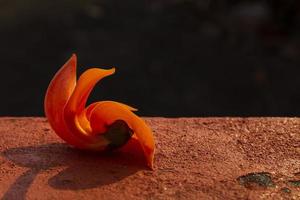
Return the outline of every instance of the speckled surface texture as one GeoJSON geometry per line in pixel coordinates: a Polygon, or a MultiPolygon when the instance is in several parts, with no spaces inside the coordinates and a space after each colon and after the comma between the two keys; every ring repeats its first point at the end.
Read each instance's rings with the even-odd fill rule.
{"type": "Polygon", "coordinates": [[[300,199],[300,118],[180,118],[176,119],[158,118],[144,118],[153,129],[156,140],[155,170],[151,171],[144,167],[142,158],[130,154],[116,152],[108,154],[98,154],[76,150],[64,144],[62,140],[55,135],[44,118],[0,118],[0,196],[4,199],[300,199]]]}

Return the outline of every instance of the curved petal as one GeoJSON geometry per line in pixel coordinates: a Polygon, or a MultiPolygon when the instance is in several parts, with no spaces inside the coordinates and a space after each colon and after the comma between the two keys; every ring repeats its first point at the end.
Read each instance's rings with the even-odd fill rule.
{"type": "MultiPolygon", "coordinates": [[[[92,90],[98,81],[107,76],[111,75],[115,72],[114,68],[108,70],[95,68],[93,68],[84,72],[80,77],[75,88],[73,93],[70,98],[66,106],[64,111],[65,117],[67,124],[74,134],[75,134],[80,138],[88,142],[93,142],[94,138],[89,136],[94,135],[91,129],[88,117],[89,111],[97,105],[103,104],[108,101],[99,102],[92,104],[86,109],[85,108],[87,100],[92,90]]],[[[129,106],[121,104],[128,109],[135,110],[135,109],[129,106]]],[[[103,134],[106,130],[106,128],[101,131],[103,134]]]]}
{"type": "MultiPolygon", "coordinates": [[[[95,132],[93,132],[91,127],[90,124],[90,116],[94,108],[99,105],[109,102],[113,102],[111,101],[99,101],[101,102],[96,102],[91,104],[86,108],[85,108],[83,112],[78,115],[81,115],[77,118],[78,120],[78,122],[82,129],[83,129],[91,135],[94,135],[95,133],[95,132]]],[[[131,111],[137,111],[137,109],[122,103],[116,102],[115,102],[127,109],[131,111]]],[[[96,134],[100,134],[98,133],[96,133],[96,134]]]]}
{"type": "Polygon", "coordinates": [[[115,73],[115,68],[109,69],[109,70],[94,68],[93,68],[84,72],[80,77],[78,81],[75,89],[69,101],[66,109],[71,112],[81,112],[84,110],[86,102],[89,96],[89,95],[96,84],[98,82],[103,78],[107,76],[111,75],[115,73]]]}
{"type": "Polygon", "coordinates": [[[153,135],[151,130],[142,119],[137,116],[129,110],[119,104],[115,102],[106,102],[95,107],[92,112],[90,117],[90,121],[91,125],[93,131],[97,133],[102,132],[106,129],[107,126],[111,124],[117,120],[124,120],[133,131],[142,147],[149,167],[153,169],[153,165],[154,145],[155,147],[153,135]]]}
{"type": "MultiPolygon", "coordinates": [[[[90,143],[99,143],[99,137],[97,139],[91,136],[91,130],[89,124],[89,122],[86,117],[85,112],[85,108],[86,102],[92,90],[98,81],[105,77],[110,75],[114,73],[115,69],[106,70],[102,69],[93,68],[86,71],[81,75],[73,92],[64,110],[65,121],[72,133],[85,142],[90,143]]],[[[105,145],[107,141],[100,141],[101,144],[105,145]]]]}
{"type": "Polygon", "coordinates": [[[50,83],[47,90],[44,103],[44,108],[46,116],[51,126],[57,134],[59,136],[68,143],[72,145],[80,147],[84,146],[82,142],[75,137],[74,137],[72,133],[68,131],[67,125],[64,122],[64,108],[73,92],[76,84],[76,65],[77,59],[74,53],[72,56],[62,67],[56,74],[50,83]]]}

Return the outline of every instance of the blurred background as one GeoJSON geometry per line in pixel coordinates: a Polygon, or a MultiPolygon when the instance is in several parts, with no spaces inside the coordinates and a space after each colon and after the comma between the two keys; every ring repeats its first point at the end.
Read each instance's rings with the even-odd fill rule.
{"type": "Polygon", "coordinates": [[[0,116],[43,116],[43,101],[45,92],[51,79],[57,71],[73,53],[77,53],[79,63],[78,72],[81,73],[90,67],[96,66],[106,68],[114,65],[117,69],[117,74],[107,78],[97,85],[89,101],[106,100],[115,100],[137,107],[140,115],[173,117],[184,116],[300,116],[300,1],[294,0],[147,0],[57,0],[0,0],[0,89],[1,93],[0,104],[0,116]]]}

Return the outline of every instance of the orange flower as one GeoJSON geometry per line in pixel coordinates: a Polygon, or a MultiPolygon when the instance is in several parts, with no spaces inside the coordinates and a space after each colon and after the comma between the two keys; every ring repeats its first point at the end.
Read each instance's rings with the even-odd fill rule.
{"type": "Polygon", "coordinates": [[[104,77],[114,74],[115,70],[114,68],[108,70],[96,68],[89,69],[82,74],[77,82],[76,77],[76,69],[77,59],[75,53],[72,56],[57,73],[49,85],[45,98],[44,106],[47,119],[54,130],[59,136],[69,144],[81,149],[86,149],[100,151],[111,149],[119,149],[125,151],[140,145],[149,167],[153,169],[153,159],[155,146],[152,131],[143,120],[133,113],[136,109],[121,103],[110,101],[103,101],[97,102],[85,107],[89,95],[96,83],[104,77]]]}

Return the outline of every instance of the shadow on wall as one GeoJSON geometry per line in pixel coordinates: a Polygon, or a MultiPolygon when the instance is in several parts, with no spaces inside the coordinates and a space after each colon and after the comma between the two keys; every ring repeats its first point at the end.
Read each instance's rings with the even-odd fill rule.
{"type": "Polygon", "coordinates": [[[131,156],[122,155],[120,152],[103,153],[91,154],[91,152],[83,152],[69,147],[64,144],[56,143],[52,144],[15,148],[2,152],[3,156],[14,163],[19,166],[29,168],[22,175],[18,177],[3,196],[3,200],[20,199],[26,199],[26,193],[35,178],[41,171],[50,169],[54,167],[62,166],[66,166],[67,168],[48,180],[48,184],[55,189],[68,190],[80,190],[99,187],[117,182],[135,173],[140,170],[145,170],[143,159],[137,159],[131,156]]]}

